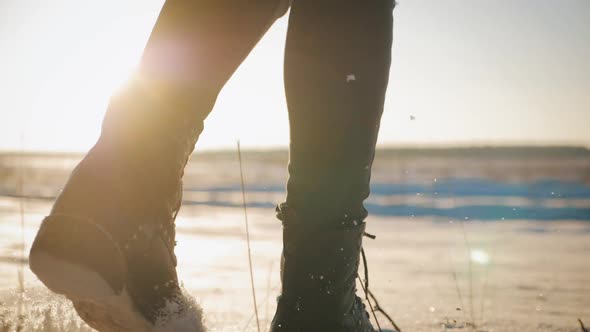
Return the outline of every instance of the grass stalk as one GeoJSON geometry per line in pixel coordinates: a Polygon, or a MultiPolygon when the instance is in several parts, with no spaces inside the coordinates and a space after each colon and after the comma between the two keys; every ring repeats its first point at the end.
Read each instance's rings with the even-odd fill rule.
{"type": "Polygon", "coordinates": [[[474,315],[473,292],[473,263],[471,257],[471,251],[472,251],[470,243],[468,239],[463,220],[460,220],[460,223],[463,235],[465,246],[467,250],[468,268],[469,290],[468,297],[469,295],[469,304],[470,310],[469,315],[470,315],[472,330],[475,323],[474,315]]]}
{"type": "Polygon", "coordinates": [[[257,304],[255,286],[254,282],[252,261],[250,240],[249,225],[247,213],[247,208],[245,190],[243,171],[241,149],[239,139],[237,142],[237,148],[239,163],[241,184],[242,198],[243,202],[243,206],[245,221],[246,236],[247,246],[247,252],[249,265],[249,269],[251,285],[253,301],[254,310],[256,319],[257,327],[257,331],[260,332],[260,323],[257,304]]]}
{"type": "Polygon", "coordinates": [[[20,254],[20,258],[18,266],[18,293],[19,295],[17,311],[17,320],[16,331],[22,331],[24,324],[24,314],[25,310],[24,306],[25,284],[24,272],[25,252],[25,214],[24,197],[23,199],[24,193],[24,133],[21,132],[20,139],[20,143],[21,147],[18,158],[18,166],[17,189],[18,194],[21,198],[19,200],[19,206],[20,228],[21,233],[20,254]]]}

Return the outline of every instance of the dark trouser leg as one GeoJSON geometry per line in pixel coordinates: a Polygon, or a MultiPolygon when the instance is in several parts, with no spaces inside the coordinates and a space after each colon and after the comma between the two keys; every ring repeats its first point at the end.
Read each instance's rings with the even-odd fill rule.
{"type": "MultiPolygon", "coordinates": [[[[127,200],[124,204],[137,211],[141,211],[152,220],[162,204],[171,209],[179,202],[180,181],[185,164],[203,128],[203,122],[213,107],[219,91],[271,24],[287,10],[287,1],[266,0],[170,0],[165,3],[145,49],[138,70],[126,88],[112,98],[103,123],[100,139],[83,163],[88,167],[78,167],[78,173],[85,172],[89,176],[77,176],[86,180],[95,178],[97,183],[86,183],[80,187],[92,188],[105,187],[105,174],[121,183],[116,187],[127,200]]],[[[60,213],[77,206],[82,214],[93,201],[105,201],[100,197],[84,198],[65,207],[65,202],[76,201],[81,196],[75,190],[68,190],[62,195],[72,199],[59,201],[54,210],[60,213]]],[[[88,193],[98,197],[103,194],[95,191],[88,193]]],[[[108,197],[116,196],[108,192],[114,188],[106,189],[108,197]]]]}
{"type": "Polygon", "coordinates": [[[393,2],[389,0],[297,0],[293,4],[290,16],[285,59],[285,81],[291,133],[289,175],[287,190],[287,204],[296,211],[302,221],[326,224],[342,222],[346,218],[362,220],[367,216],[362,202],[368,197],[371,168],[389,74],[392,37],[392,16],[393,2]]]}
{"type": "Polygon", "coordinates": [[[157,183],[158,179],[169,180],[166,176],[177,177],[203,128],[203,121],[211,110],[222,87],[254,46],[274,21],[287,10],[286,1],[270,0],[169,0],[165,4],[144,51],[138,72],[127,89],[113,98],[104,121],[101,141],[110,142],[121,150],[126,159],[141,165],[144,174],[133,173],[140,177],[149,177],[157,183]]]}
{"type": "Polygon", "coordinates": [[[295,0],[291,9],[285,59],[285,80],[291,132],[289,175],[286,204],[279,207],[278,216],[283,222],[282,292],[271,328],[272,332],[330,331],[339,332],[374,332],[361,300],[354,294],[365,224],[362,220],[367,216],[362,202],[369,196],[370,173],[389,74],[392,36],[392,0],[295,0]]]}
{"type": "MultiPolygon", "coordinates": [[[[44,281],[60,280],[60,287],[51,288],[76,301],[83,296],[87,303],[96,303],[105,297],[72,293],[68,284],[78,283],[88,277],[66,274],[55,277],[52,269],[47,269],[47,253],[77,266],[83,266],[110,283],[118,294],[125,287],[133,301],[133,313],[140,312],[151,324],[157,319],[159,310],[179,293],[174,253],[175,237],[174,221],[180,205],[182,190],[181,180],[185,164],[203,128],[203,121],[212,108],[219,91],[258,40],[280,13],[286,10],[285,2],[274,0],[169,0],[164,6],[144,52],[139,70],[125,89],[111,100],[98,142],[73,172],[31,249],[31,269],[44,281]],[[91,247],[85,245],[95,241],[101,244],[91,247]]],[[[89,323],[113,324],[127,316],[112,310],[93,318],[83,307],[80,315],[89,323]]],[[[118,327],[104,328],[100,330],[147,330],[118,327]]]]}

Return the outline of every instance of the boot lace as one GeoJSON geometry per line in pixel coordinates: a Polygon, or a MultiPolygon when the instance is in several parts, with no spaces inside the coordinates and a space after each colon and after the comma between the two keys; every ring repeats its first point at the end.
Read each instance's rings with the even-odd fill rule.
{"type": "MultiPolygon", "coordinates": [[[[365,295],[365,298],[368,304],[372,315],[375,321],[379,332],[383,331],[380,324],[376,314],[378,312],[382,314],[396,330],[398,332],[402,332],[391,316],[381,307],[377,299],[370,289],[369,286],[369,278],[368,265],[366,255],[364,250],[361,246],[361,255],[363,263],[364,277],[364,282],[361,278],[357,273],[357,278],[359,279],[361,286],[365,295]]],[[[363,235],[371,239],[375,239],[376,236],[365,232],[363,235]]]]}

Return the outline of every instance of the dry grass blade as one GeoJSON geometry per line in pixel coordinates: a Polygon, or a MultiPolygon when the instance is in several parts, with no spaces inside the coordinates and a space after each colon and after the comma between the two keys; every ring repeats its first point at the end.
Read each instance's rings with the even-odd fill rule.
{"type": "MultiPolygon", "coordinates": [[[[24,199],[20,197],[19,204],[20,228],[21,233],[20,254],[20,261],[18,267],[18,286],[19,298],[17,312],[17,322],[16,331],[22,331],[24,324],[24,297],[25,289],[24,272],[25,250],[25,221],[24,212],[25,214],[24,199]]],[[[17,191],[20,196],[24,196],[24,164],[23,160],[24,156],[24,133],[21,132],[20,139],[21,147],[18,160],[18,170],[17,191]]]]}
{"type": "Polygon", "coordinates": [[[459,301],[460,307],[456,309],[459,311],[460,310],[463,316],[463,320],[467,321],[466,320],[464,308],[464,304],[460,287],[458,282],[457,275],[455,271],[452,256],[449,256],[450,263],[451,267],[451,272],[453,279],[455,287],[459,301]]]}
{"type": "Polygon", "coordinates": [[[240,173],[241,185],[243,204],[243,208],[244,212],[246,233],[247,249],[248,259],[249,265],[249,269],[253,300],[255,316],[256,316],[257,328],[258,332],[260,332],[260,323],[258,311],[254,281],[252,264],[251,251],[250,241],[249,226],[247,212],[247,206],[246,201],[244,180],[242,162],[242,158],[240,146],[240,142],[238,140],[237,145],[240,173]]]}
{"type": "Polygon", "coordinates": [[[467,234],[465,229],[463,220],[460,220],[460,223],[467,252],[468,265],[469,285],[469,299],[470,313],[471,325],[475,324],[474,314],[473,295],[473,265],[471,257],[471,246],[468,240],[467,234]]]}

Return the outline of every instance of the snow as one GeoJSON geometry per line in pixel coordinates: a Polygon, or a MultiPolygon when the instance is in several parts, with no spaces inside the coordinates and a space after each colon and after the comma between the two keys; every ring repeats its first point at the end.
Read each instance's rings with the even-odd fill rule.
{"type": "MultiPolygon", "coordinates": [[[[466,326],[473,322],[481,331],[578,331],[577,318],[590,317],[590,267],[587,261],[590,225],[584,222],[488,221],[463,221],[470,248],[466,244],[459,222],[437,221],[424,218],[369,217],[367,231],[377,234],[377,241],[365,241],[372,289],[382,305],[405,331],[430,332],[466,326]],[[469,271],[469,259],[474,263],[469,271]]],[[[179,277],[183,282],[186,298],[182,301],[192,309],[178,316],[176,304],[170,305],[158,331],[200,331],[201,305],[206,326],[213,331],[255,331],[242,212],[239,208],[188,206],[183,209],[178,221],[178,241],[179,277]]],[[[278,266],[281,248],[281,228],[270,209],[252,207],[249,211],[254,274],[261,323],[265,328],[270,323],[280,286],[278,266]]],[[[63,298],[50,294],[26,268],[25,279],[25,321],[28,327],[46,324],[61,324],[57,331],[66,331],[65,326],[73,326],[75,331],[86,331],[71,307],[63,298]]],[[[9,260],[2,260],[0,265],[0,319],[15,323],[18,304],[17,279],[18,265],[9,260]]],[[[9,226],[16,216],[4,210],[0,217],[0,248],[9,255],[18,255],[19,233],[9,226]]],[[[27,207],[25,241],[30,244],[41,216],[49,210],[49,204],[36,204],[27,207]]]]}

